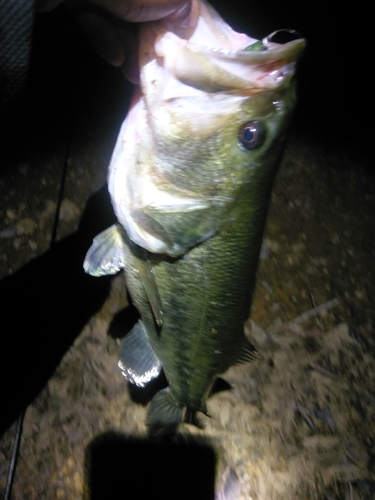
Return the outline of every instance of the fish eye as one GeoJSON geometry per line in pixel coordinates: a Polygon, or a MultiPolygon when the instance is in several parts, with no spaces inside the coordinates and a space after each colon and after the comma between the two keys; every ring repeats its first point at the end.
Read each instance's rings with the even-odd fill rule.
{"type": "Polygon", "coordinates": [[[241,126],[238,136],[238,140],[239,146],[243,149],[247,150],[251,150],[256,148],[263,144],[264,140],[264,129],[262,125],[259,121],[250,121],[241,126]]]}

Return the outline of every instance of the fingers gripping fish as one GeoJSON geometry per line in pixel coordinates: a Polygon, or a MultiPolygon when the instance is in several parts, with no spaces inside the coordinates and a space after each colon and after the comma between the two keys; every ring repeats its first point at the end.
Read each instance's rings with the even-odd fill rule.
{"type": "Polygon", "coordinates": [[[83,269],[95,276],[113,274],[124,269],[128,290],[142,317],[123,341],[119,364],[126,379],[142,387],[163,370],[170,385],[156,394],[151,403],[146,423],[152,429],[175,429],[183,417],[183,412],[207,412],[206,401],[215,378],[236,363],[249,361],[257,357],[256,350],[244,336],[243,325],[248,316],[270,192],[295,103],[293,78],[296,62],[305,44],[301,37],[282,45],[274,43],[272,37],[259,41],[233,31],[208,3],[202,2],[197,27],[188,40],[182,39],[170,31],[164,21],[145,23],[141,30],[139,55],[140,69],[140,86],[127,117],[122,125],[109,168],[108,185],[118,223],[97,236],[86,256],[83,269]]]}

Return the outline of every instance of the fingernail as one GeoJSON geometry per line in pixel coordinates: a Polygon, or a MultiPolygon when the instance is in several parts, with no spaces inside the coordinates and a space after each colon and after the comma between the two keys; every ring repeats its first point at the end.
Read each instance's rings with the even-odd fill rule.
{"type": "Polygon", "coordinates": [[[196,26],[199,14],[199,3],[195,0],[191,0],[185,4],[178,10],[166,18],[166,23],[168,28],[172,31],[181,36],[180,34],[181,30],[193,30],[196,26]]]}

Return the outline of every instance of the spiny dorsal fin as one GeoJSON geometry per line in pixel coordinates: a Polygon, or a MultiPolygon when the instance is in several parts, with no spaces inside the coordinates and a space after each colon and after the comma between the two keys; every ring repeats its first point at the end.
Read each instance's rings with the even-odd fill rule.
{"type": "Polygon", "coordinates": [[[235,364],[237,364],[249,362],[257,359],[261,359],[261,357],[251,342],[245,337],[244,337],[239,349],[236,353],[234,361],[235,364]]]}

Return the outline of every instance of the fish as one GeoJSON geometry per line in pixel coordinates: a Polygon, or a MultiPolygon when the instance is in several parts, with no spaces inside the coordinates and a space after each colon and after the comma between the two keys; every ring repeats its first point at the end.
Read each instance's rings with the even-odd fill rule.
{"type": "Polygon", "coordinates": [[[297,62],[305,47],[305,39],[292,33],[292,39],[284,44],[276,43],[278,31],[261,40],[234,31],[206,1],[201,1],[197,26],[187,39],[179,37],[164,20],[145,23],[141,26],[139,52],[140,82],[127,115],[121,127],[109,166],[108,186],[117,222],[94,238],[85,258],[83,269],[93,276],[111,275],[124,270],[127,290],[140,314],[140,319],[123,339],[118,365],[128,381],[142,388],[164,371],[168,386],[155,394],[150,403],[146,423],[150,433],[174,432],[182,422],[194,422],[198,412],[208,415],[207,401],[216,378],[234,364],[251,361],[259,357],[255,347],[244,335],[244,324],[249,316],[260,250],[272,185],[282,154],[296,103],[295,72],[297,62]]]}

